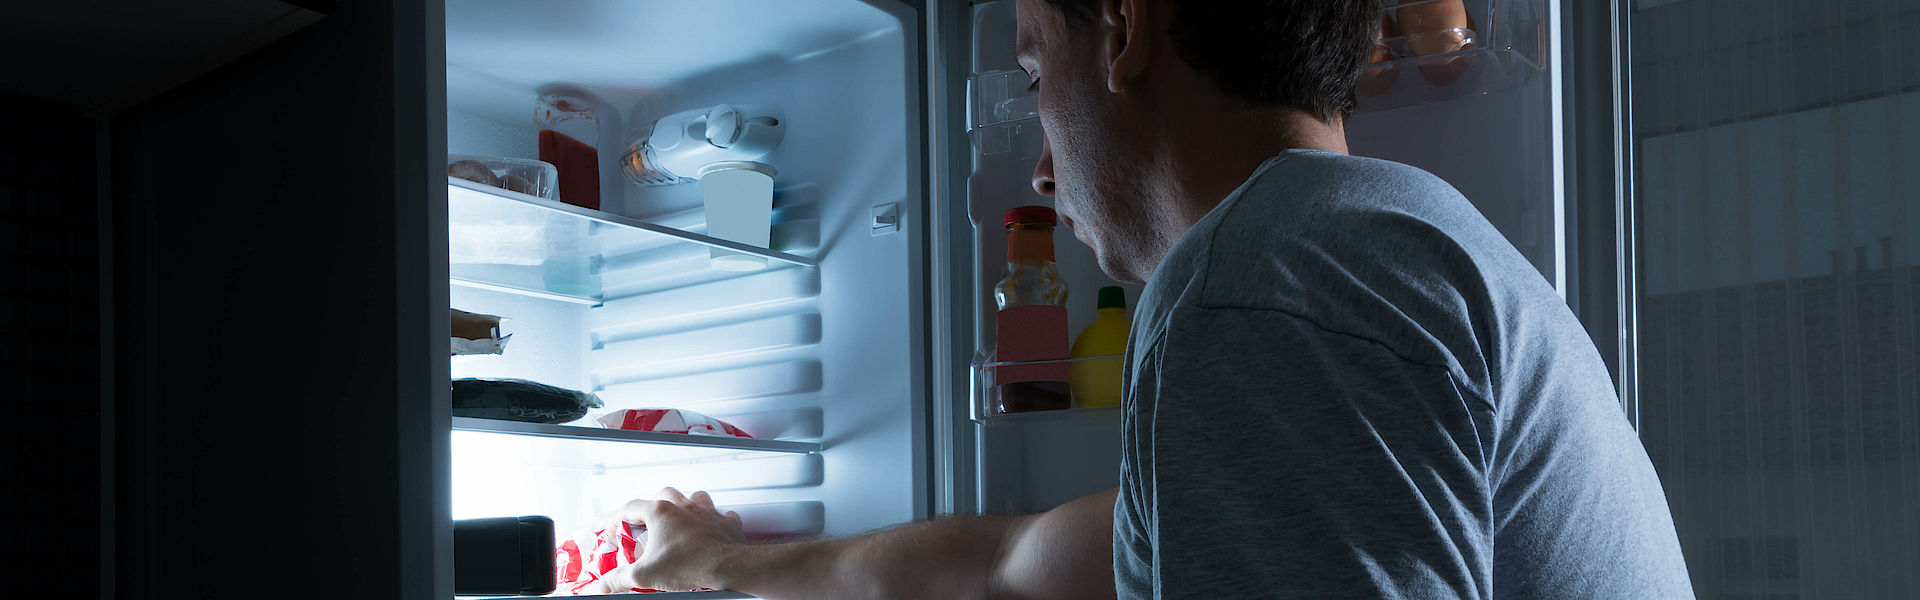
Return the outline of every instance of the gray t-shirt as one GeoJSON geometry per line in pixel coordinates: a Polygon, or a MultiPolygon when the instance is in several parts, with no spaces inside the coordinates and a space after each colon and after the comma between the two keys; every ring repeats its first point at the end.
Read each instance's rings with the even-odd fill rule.
{"type": "Polygon", "coordinates": [[[1609,374],[1576,318],[1547,282],[1455,189],[1428,173],[1402,164],[1316,151],[1290,151],[1271,160],[1178,241],[1151,278],[1138,304],[1128,351],[1121,486],[1115,512],[1115,570],[1120,599],[1259,598],[1686,599],[1693,595],[1660,482],[1614,396],[1609,374]]]}

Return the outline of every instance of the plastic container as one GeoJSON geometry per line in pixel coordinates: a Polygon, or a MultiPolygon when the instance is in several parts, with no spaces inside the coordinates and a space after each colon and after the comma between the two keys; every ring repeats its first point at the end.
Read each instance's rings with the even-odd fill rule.
{"type": "Polygon", "coordinates": [[[548,199],[557,199],[558,172],[554,165],[536,160],[468,155],[448,155],[448,176],[510,191],[548,199]]]}

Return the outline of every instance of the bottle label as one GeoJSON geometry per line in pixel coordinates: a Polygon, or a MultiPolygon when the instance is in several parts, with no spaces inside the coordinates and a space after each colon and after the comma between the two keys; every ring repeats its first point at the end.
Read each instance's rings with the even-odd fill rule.
{"type": "MultiPolygon", "coordinates": [[[[996,321],[996,362],[1052,360],[1069,359],[1070,350],[1067,321],[1068,315],[1065,307],[1049,305],[1011,307],[998,311],[996,321]]],[[[1068,381],[1070,377],[1070,363],[1001,366],[996,368],[994,385],[1032,381],[1068,381]]]]}
{"type": "Polygon", "coordinates": [[[1045,260],[1051,262],[1055,260],[1055,254],[1053,244],[1053,232],[1049,230],[1021,230],[1017,229],[1008,231],[1008,261],[1031,259],[1045,260]]]}

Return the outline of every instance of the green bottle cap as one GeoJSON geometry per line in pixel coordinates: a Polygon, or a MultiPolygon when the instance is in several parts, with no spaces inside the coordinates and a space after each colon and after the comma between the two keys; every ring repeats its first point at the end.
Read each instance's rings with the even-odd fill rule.
{"type": "Polygon", "coordinates": [[[1120,308],[1124,309],[1126,305],[1125,298],[1124,289],[1118,286],[1107,286],[1100,289],[1098,293],[1097,305],[1097,309],[1120,308]]]}

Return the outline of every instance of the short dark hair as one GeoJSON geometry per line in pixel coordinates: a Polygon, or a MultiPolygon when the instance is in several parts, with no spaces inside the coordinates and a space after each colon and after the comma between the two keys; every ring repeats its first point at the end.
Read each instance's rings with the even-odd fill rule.
{"type": "MultiPolygon", "coordinates": [[[[1356,104],[1355,92],[1360,72],[1369,59],[1383,13],[1381,0],[1164,0],[1172,10],[1168,31],[1180,56],[1197,71],[1212,78],[1226,93],[1259,104],[1288,105],[1306,110],[1325,120],[1348,117],[1356,104]]],[[[1045,0],[1064,13],[1069,28],[1080,29],[1098,18],[1102,0],[1045,0]]]]}

